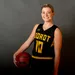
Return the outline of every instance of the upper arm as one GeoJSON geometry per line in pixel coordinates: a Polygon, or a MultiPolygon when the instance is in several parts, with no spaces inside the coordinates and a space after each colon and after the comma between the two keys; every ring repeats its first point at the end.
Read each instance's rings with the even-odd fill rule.
{"type": "Polygon", "coordinates": [[[34,40],[36,29],[39,24],[36,24],[33,28],[31,33],[27,40],[26,39],[26,44],[29,45],[30,45],[33,40],[34,40]]]}
{"type": "Polygon", "coordinates": [[[62,33],[59,28],[56,28],[55,32],[54,33],[54,45],[55,55],[58,56],[60,55],[60,53],[62,46],[62,33]]]}

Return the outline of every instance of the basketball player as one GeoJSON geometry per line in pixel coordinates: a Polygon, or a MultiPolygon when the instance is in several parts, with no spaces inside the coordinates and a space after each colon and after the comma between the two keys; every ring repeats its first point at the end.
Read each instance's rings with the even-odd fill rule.
{"type": "Polygon", "coordinates": [[[60,54],[62,46],[62,35],[61,31],[59,27],[53,23],[54,9],[52,5],[50,4],[44,4],[41,8],[41,15],[44,22],[41,24],[36,24],[33,29],[30,36],[29,37],[24,43],[14,54],[14,63],[16,62],[15,59],[16,55],[17,55],[21,52],[22,52],[28,48],[32,42],[34,42],[34,46],[32,51],[31,66],[32,71],[33,75],[40,74],[40,73],[48,75],[58,75],[59,66],[60,60],[60,54]]]}

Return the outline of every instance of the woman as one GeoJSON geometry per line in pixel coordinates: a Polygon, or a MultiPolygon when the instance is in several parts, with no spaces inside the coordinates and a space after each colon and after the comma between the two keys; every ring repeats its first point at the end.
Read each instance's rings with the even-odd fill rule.
{"type": "Polygon", "coordinates": [[[36,24],[33,29],[30,36],[29,37],[24,43],[14,54],[14,64],[15,62],[15,57],[21,52],[22,52],[28,48],[32,42],[34,42],[34,46],[32,51],[31,66],[32,72],[35,74],[34,72],[36,72],[36,74],[39,73],[37,74],[41,73],[43,74],[47,73],[45,74],[49,75],[47,74],[52,75],[58,75],[58,71],[60,59],[60,53],[62,45],[62,34],[59,27],[56,25],[54,25],[53,20],[54,13],[54,9],[52,5],[50,4],[44,4],[41,8],[41,15],[44,22],[43,24],[36,24]]]}

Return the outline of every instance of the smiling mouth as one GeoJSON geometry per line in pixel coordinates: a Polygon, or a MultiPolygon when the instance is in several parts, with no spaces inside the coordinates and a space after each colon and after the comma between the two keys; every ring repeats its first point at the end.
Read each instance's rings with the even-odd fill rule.
{"type": "Polygon", "coordinates": [[[45,18],[44,16],[44,19],[48,19],[50,18],[45,18]]]}

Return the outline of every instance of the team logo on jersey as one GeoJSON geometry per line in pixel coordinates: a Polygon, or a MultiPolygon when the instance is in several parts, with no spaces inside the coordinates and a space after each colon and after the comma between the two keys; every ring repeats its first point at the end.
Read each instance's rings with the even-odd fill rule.
{"type": "Polygon", "coordinates": [[[38,39],[48,42],[51,37],[51,36],[45,34],[37,33],[35,35],[36,40],[37,39],[38,39]]]}
{"type": "Polygon", "coordinates": [[[37,29],[37,31],[40,31],[40,29],[37,29]]]}

